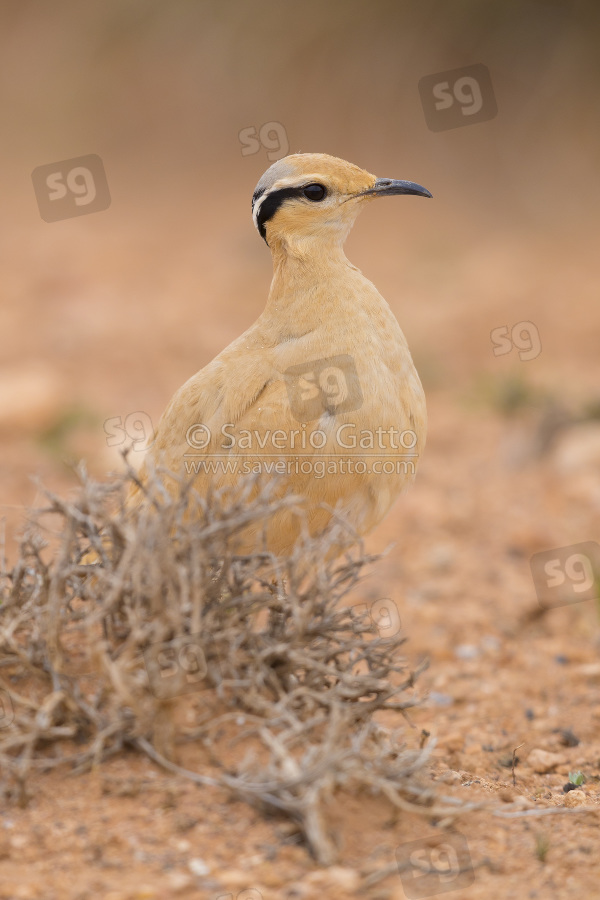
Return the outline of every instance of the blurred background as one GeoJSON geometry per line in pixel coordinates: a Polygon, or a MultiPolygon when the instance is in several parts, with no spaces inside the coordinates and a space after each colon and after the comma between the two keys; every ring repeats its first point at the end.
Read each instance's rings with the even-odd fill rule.
{"type": "MultiPolygon", "coordinates": [[[[271,279],[271,254],[253,226],[250,202],[257,181],[275,158],[298,151],[336,154],[380,176],[419,181],[435,198],[397,197],[368,205],[353,228],[345,252],[385,296],[405,333],[427,393],[429,439],[414,484],[366,543],[370,553],[394,547],[355,590],[357,601],[384,611],[408,635],[407,659],[432,661],[419,683],[431,696],[414,722],[440,738],[431,759],[473,794],[482,778],[509,785],[510,769],[490,754],[489,732],[511,766],[512,748],[561,750],[563,767],[544,778],[519,773],[519,789],[561,805],[568,771],[593,773],[597,801],[600,718],[600,266],[600,3],[575,0],[154,0],[2,0],[0,7],[0,193],[0,551],[13,561],[27,506],[43,504],[39,481],[62,496],[77,489],[73,465],[80,461],[100,480],[123,465],[118,452],[131,443],[137,461],[173,392],[253,322],[264,307],[271,279]],[[566,590],[549,608],[538,601],[545,564],[566,590]],[[558,732],[573,728],[580,747],[561,747],[558,732]],[[596,554],[595,573],[581,567],[584,553],[596,554]]],[[[547,897],[581,878],[580,896],[597,896],[597,858],[583,819],[555,816],[549,866],[533,842],[538,826],[461,820],[474,860],[506,860],[470,889],[474,898],[514,896],[525,882],[547,897]]],[[[354,868],[372,846],[380,863],[391,839],[389,813],[373,816],[368,796],[337,807],[348,834],[347,860],[354,868]]],[[[42,826],[68,815],[94,833],[109,833],[103,799],[42,814],[42,826]]],[[[233,866],[246,865],[236,834],[248,850],[251,830],[220,802],[202,818],[202,829],[220,821],[232,837],[233,866]]],[[[80,871],[79,889],[99,872],[88,860],[80,871]]],[[[148,881],[148,863],[132,861],[127,870],[148,881]]],[[[397,822],[411,841],[415,820],[402,814],[397,822]]],[[[134,814],[113,797],[119,824],[134,814]]],[[[128,779],[136,763],[130,753],[119,772],[128,779]]],[[[64,844],[57,832],[60,877],[64,880],[64,844]]],[[[487,808],[492,794],[486,781],[478,795],[487,808]]],[[[161,829],[175,828],[160,806],[161,829]]],[[[262,856],[266,832],[254,830],[262,856]]],[[[33,871],[31,846],[22,858],[33,871]]]]}
{"type": "MultiPolygon", "coordinates": [[[[4,1],[0,13],[3,214],[0,247],[0,499],[10,523],[37,497],[32,475],[61,490],[76,483],[69,465],[82,457],[98,477],[119,466],[119,450],[126,441],[140,451],[174,390],[254,321],[265,303],[271,276],[270,253],[252,225],[249,202],[256,182],[272,161],[288,152],[325,152],[346,158],[380,176],[415,180],[432,190],[434,201],[402,197],[366,208],[348,241],[347,254],[379,288],[404,328],[428,394],[433,438],[445,415],[457,430],[467,423],[539,411],[529,430],[535,440],[549,418],[593,417],[600,397],[600,275],[598,270],[600,9],[595,3],[452,0],[337,0],[330,2],[105,0],[101,3],[4,1]],[[101,158],[112,202],[106,209],[73,205],[84,185],[57,164],[67,215],[53,222],[42,219],[44,180],[32,183],[33,170],[92,154],[101,158]],[[489,86],[473,83],[482,67],[489,73],[489,86]]],[[[449,439],[439,430],[439,447],[449,439]]]]}

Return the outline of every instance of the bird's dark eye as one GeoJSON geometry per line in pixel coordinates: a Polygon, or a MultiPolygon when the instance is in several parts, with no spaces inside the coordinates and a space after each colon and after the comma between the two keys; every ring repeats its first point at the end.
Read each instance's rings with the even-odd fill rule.
{"type": "Polygon", "coordinates": [[[326,190],[324,186],[318,183],[312,183],[303,188],[303,193],[306,198],[314,202],[322,200],[326,195],[326,190]]]}

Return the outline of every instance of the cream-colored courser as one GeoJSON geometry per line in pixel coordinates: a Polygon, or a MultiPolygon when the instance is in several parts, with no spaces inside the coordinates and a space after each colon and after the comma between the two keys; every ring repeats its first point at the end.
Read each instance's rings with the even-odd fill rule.
{"type": "MultiPolygon", "coordinates": [[[[278,477],[280,491],[301,496],[312,534],[324,529],[334,509],[362,536],[381,521],[405,485],[413,479],[418,457],[423,451],[426,433],[426,411],[424,393],[405,338],[394,315],[378,291],[346,257],[342,247],[360,210],[371,199],[398,194],[432,195],[424,188],[411,182],[380,179],[349,162],[325,154],[292,154],[270,166],[259,182],[252,200],[254,223],[272,252],[274,273],[266,307],[256,322],[176,392],[158,424],[154,442],[140,472],[143,482],[150,464],[192,477],[199,492],[206,493],[210,486],[237,485],[245,473],[262,471],[266,477],[278,477]]],[[[277,554],[289,553],[298,537],[299,517],[283,511],[268,522],[267,547],[277,554]]],[[[247,548],[258,538],[258,528],[247,533],[247,548]]],[[[137,505],[143,497],[139,491],[130,499],[137,505]]]]}

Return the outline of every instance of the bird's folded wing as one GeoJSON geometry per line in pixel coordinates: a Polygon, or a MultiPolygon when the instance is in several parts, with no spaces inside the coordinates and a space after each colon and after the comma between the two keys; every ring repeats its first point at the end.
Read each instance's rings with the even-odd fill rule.
{"type": "Polygon", "coordinates": [[[196,476],[198,489],[202,491],[210,484],[214,487],[236,483],[243,475],[261,473],[274,476],[288,472],[293,475],[294,493],[307,492],[312,476],[297,471],[296,458],[313,457],[320,452],[303,436],[319,425],[302,423],[293,415],[283,373],[274,369],[270,352],[261,350],[236,354],[235,360],[223,353],[185,383],[173,397],[158,425],[154,442],[149,452],[149,461],[176,473],[186,472],[196,476]]]}

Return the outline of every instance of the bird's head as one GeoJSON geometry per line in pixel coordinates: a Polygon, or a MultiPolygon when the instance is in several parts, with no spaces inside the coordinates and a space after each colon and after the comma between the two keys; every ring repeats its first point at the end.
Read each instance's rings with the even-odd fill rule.
{"type": "Polygon", "coordinates": [[[341,245],[347,236],[358,213],[366,201],[378,197],[402,194],[413,194],[426,197],[432,196],[428,190],[414,182],[380,178],[344,160],[326,154],[306,153],[290,155],[274,163],[264,174],[258,183],[252,199],[253,219],[260,234],[272,249],[278,244],[289,250],[295,247],[307,252],[314,239],[327,244],[335,243],[341,245]]]}

